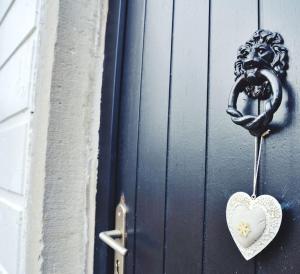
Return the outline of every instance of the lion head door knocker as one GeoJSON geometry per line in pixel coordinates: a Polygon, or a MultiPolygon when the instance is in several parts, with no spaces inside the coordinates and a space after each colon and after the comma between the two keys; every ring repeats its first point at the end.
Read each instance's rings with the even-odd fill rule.
{"type": "Polygon", "coordinates": [[[281,81],[283,81],[286,75],[287,63],[287,50],[283,45],[283,40],[280,34],[264,30],[259,30],[254,33],[251,39],[239,48],[237,59],[235,63],[235,72],[236,80],[230,94],[227,112],[232,118],[234,123],[248,129],[253,136],[258,136],[267,130],[268,124],[272,121],[273,115],[280,105],[282,97],[282,88],[281,81]],[[238,97],[241,92],[245,92],[250,98],[265,100],[265,107],[264,112],[257,116],[251,115],[243,115],[237,108],[237,101],[238,97]]]}
{"type": "Polygon", "coordinates": [[[248,130],[256,138],[255,145],[255,154],[253,184],[253,192],[251,196],[244,192],[238,192],[233,194],[227,203],[226,214],[227,223],[231,234],[238,248],[246,260],[251,259],[263,250],[275,237],[280,227],[282,218],[282,210],[278,201],[273,197],[269,195],[256,196],[257,181],[263,140],[271,132],[268,128],[274,114],[279,107],[282,99],[282,82],[285,78],[288,65],[287,49],[283,45],[283,39],[279,33],[269,31],[260,29],[255,32],[251,38],[244,45],[239,48],[237,59],[235,63],[235,73],[236,79],[230,94],[227,112],[234,123],[243,127],[248,130]],[[237,102],[239,94],[243,92],[250,98],[261,100],[265,102],[264,110],[258,115],[245,115],[237,109],[237,102]]]}

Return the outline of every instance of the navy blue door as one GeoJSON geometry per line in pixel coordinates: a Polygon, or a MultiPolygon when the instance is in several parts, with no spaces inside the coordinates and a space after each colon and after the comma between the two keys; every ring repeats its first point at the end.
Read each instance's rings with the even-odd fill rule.
{"type": "Polygon", "coordinates": [[[96,237],[100,231],[113,229],[113,210],[123,192],[129,209],[127,229],[128,233],[127,246],[129,252],[126,258],[126,274],[134,274],[263,273],[300,273],[300,236],[299,168],[300,148],[298,142],[300,130],[299,99],[297,93],[300,88],[300,39],[299,30],[300,4],[295,0],[226,1],[218,0],[132,0],[128,1],[111,1],[107,37],[101,117],[99,185],[97,204],[95,264],[95,273],[112,273],[112,252],[96,237]],[[225,206],[230,195],[241,190],[250,193],[253,171],[254,139],[247,131],[233,124],[225,112],[229,93],[234,80],[233,67],[238,47],[246,41],[258,27],[280,32],[289,51],[290,63],[287,83],[284,88],[283,102],[273,121],[274,127],[284,124],[284,130],[279,131],[267,139],[262,161],[262,170],[259,183],[260,191],[275,196],[282,204],[284,210],[283,225],[276,239],[256,258],[247,262],[242,257],[230,236],[225,219],[225,206]]]}

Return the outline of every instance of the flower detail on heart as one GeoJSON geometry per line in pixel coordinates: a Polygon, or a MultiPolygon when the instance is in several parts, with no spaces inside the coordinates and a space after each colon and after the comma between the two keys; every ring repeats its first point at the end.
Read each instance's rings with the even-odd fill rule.
{"type": "Polygon", "coordinates": [[[238,226],[238,228],[237,229],[241,237],[245,237],[246,238],[249,234],[251,232],[250,225],[244,222],[241,222],[238,226]]]}

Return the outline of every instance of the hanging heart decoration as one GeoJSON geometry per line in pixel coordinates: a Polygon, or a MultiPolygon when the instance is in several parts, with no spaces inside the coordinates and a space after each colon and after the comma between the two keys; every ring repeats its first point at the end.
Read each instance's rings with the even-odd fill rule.
{"type": "Polygon", "coordinates": [[[282,219],[282,210],[278,201],[273,197],[269,195],[262,195],[255,198],[250,197],[247,193],[241,192],[237,192],[231,196],[227,204],[226,213],[227,224],[234,241],[242,254],[246,260],[251,259],[264,249],[275,237],[280,227],[282,219]]]}

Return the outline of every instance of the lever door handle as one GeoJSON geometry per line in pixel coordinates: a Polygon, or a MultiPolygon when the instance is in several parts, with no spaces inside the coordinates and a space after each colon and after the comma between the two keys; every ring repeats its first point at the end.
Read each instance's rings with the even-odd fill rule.
{"type": "Polygon", "coordinates": [[[99,236],[101,240],[117,252],[121,254],[123,256],[125,256],[128,250],[122,246],[119,242],[118,242],[113,238],[122,239],[122,237],[124,237],[123,233],[119,230],[113,230],[109,231],[105,231],[100,233],[99,236]]]}
{"type": "Polygon", "coordinates": [[[115,219],[115,229],[108,231],[104,231],[99,234],[99,238],[106,244],[114,250],[114,274],[124,274],[125,268],[125,256],[129,250],[125,248],[126,244],[126,240],[127,236],[126,229],[126,223],[127,207],[125,203],[125,199],[123,194],[120,201],[116,208],[115,219]]]}

